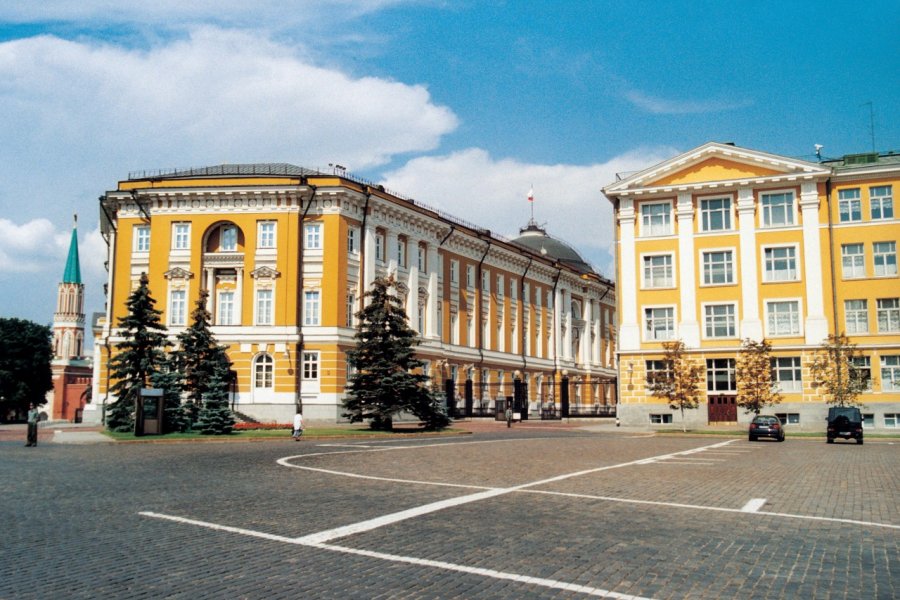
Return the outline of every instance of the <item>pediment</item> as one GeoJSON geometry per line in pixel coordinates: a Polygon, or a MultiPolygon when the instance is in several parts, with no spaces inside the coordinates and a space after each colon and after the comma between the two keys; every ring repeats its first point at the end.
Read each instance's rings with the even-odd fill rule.
{"type": "Polygon", "coordinates": [[[281,274],[278,271],[268,266],[262,266],[252,270],[250,274],[252,278],[257,279],[273,279],[277,278],[281,274]]]}
{"type": "Polygon", "coordinates": [[[193,273],[184,269],[180,267],[176,267],[167,271],[163,274],[165,279],[170,280],[183,279],[185,280],[193,278],[193,273]]]}
{"type": "Polygon", "coordinates": [[[830,171],[819,164],[714,142],[711,142],[627,177],[604,188],[604,192],[609,196],[625,195],[676,189],[692,189],[725,185],[755,185],[768,182],[811,180],[827,177],[830,171]]]}

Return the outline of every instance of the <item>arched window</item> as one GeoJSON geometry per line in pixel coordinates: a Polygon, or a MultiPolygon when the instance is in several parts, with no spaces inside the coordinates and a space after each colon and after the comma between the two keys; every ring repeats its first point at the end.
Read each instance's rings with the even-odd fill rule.
{"type": "Polygon", "coordinates": [[[274,362],[273,358],[267,353],[262,353],[256,357],[254,365],[254,387],[258,389],[271,389],[273,386],[274,362]]]}

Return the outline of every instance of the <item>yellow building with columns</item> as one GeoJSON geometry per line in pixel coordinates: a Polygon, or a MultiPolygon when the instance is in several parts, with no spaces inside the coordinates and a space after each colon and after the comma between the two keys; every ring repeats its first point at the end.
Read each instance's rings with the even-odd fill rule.
{"type": "Polygon", "coordinates": [[[171,340],[186,326],[201,289],[208,290],[214,335],[226,347],[233,364],[232,407],[243,415],[262,421],[288,422],[298,406],[309,419],[339,421],[348,371],[345,351],[354,344],[354,314],[363,306],[364,294],[376,277],[392,274],[399,282],[410,324],[422,337],[418,352],[437,387],[446,391],[458,414],[480,414],[516,392],[532,416],[568,397],[573,410],[615,405],[614,334],[614,287],[567,245],[531,222],[514,241],[342,172],[324,173],[285,164],[253,164],[134,174],[100,198],[102,232],[109,246],[106,317],[95,367],[94,401],[84,419],[101,421],[104,404],[112,401],[107,363],[120,339],[117,325],[126,312],[125,301],[145,271],[171,340]],[[566,393],[556,384],[566,381],[566,393]]]}
{"type": "Polygon", "coordinates": [[[900,281],[896,264],[900,227],[893,199],[900,183],[900,154],[853,154],[838,160],[809,162],[719,143],[711,142],[637,173],[622,177],[602,190],[615,207],[619,316],[619,416],[625,424],[677,423],[681,415],[647,392],[647,372],[661,367],[663,341],[681,339],[691,355],[706,366],[706,402],[685,416],[690,425],[749,420],[736,405],[735,360],[742,339],[768,339],[773,345],[772,369],[784,401],[769,411],[779,414],[789,426],[823,430],[827,407],[809,370],[813,353],[830,334],[845,332],[865,355],[860,366],[871,371],[871,388],[861,397],[867,428],[900,428],[900,281]]]}

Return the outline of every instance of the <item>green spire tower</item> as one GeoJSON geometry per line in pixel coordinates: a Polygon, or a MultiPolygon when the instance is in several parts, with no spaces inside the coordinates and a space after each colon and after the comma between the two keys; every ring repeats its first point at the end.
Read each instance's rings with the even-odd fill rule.
{"type": "Polygon", "coordinates": [[[62,282],[67,283],[82,284],[80,269],[77,232],[77,215],[75,215],[73,228],[68,256],[62,282]]]}

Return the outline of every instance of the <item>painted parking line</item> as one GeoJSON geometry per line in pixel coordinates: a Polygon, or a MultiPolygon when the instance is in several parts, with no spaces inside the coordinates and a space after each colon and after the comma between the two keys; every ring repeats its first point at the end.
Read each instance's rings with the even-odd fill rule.
{"type": "Polygon", "coordinates": [[[304,538],[291,538],[277,535],[154,512],[139,512],[141,516],[195,526],[288,544],[310,547],[329,551],[366,557],[398,563],[427,567],[519,583],[592,596],[617,600],[653,600],[652,598],[620,593],[600,588],[545,578],[541,578],[441,561],[385,553],[308,541],[304,538]]]}
{"type": "Polygon", "coordinates": [[[761,507],[766,503],[766,498],[754,498],[747,502],[741,510],[743,512],[754,513],[758,512],[761,507]]]}

